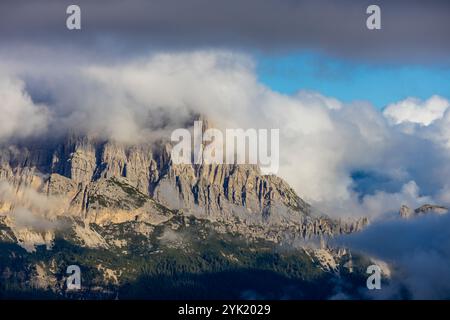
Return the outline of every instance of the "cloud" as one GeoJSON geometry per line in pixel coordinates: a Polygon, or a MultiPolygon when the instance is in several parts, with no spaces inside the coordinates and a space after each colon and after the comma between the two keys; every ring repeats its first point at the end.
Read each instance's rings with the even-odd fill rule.
{"type": "Polygon", "coordinates": [[[162,234],[158,239],[161,243],[162,244],[171,247],[182,247],[186,245],[188,241],[189,242],[187,234],[180,232],[175,231],[169,228],[165,228],[162,234]]]}
{"type": "Polygon", "coordinates": [[[368,296],[387,299],[399,297],[399,290],[405,286],[413,299],[447,299],[450,295],[450,271],[448,267],[450,263],[450,214],[440,215],[429,215],[407,220],[393,219],[373,224],[362,232],[341,238],[338,242],[346,245],[355,250],[362,251],[368,253],[388,262],[395,269],[388,286],[386,281],[379,292],[374,296],[367,291],[368,296]]]}
{"type": "Polygon", "coordinates": [[[6,181],[0,181],[0,215],[6,215],[7,219],[11,219],[14,229],[31,229],[38,232],[54,231],[63,225],[55,219],[57,216],[61,216],[65,208],[65,204],[64,200],[56,196],[48,196],[37,191],[30,187],[21,187],[19,191],[12,185],[6,181]]]}
{"type": "Polygon", "coordinates": [[[419,60],[425,62],[435,61],[432,57],[446,59],[450,43],[447,35],[450,25],[448,17],[449,3],[444,0],[419,1],[403,0],[396,1],[380,0],[376,2],[381,8],[382,29],[374,32],[366,29],[366,8],[374,2],[345,0],[338,3],[330,0],[268,0],[263,2],[256,0],[248,0],[244,2],[237,0],[220,1],[198,0],[131,0],[125,5],[121,0],[100,1],[78,0],[82,15],[82,30],[75,32],[68,31],[65,25],[66,9],[72,2],[68,0],[59,1],[43,0],[24,5],[23,1],[9,0],[0,2],[0,35],[8,47],[26,45],[62,47],[83,47],[92,53],[100,53],[100,58],[109,55],[122,54],[129,55],[131,51],[135,52],[151,48],[182,49],[213,47],[249,49],[259,49],[276,52],[291,50],[313,49],[337,55],[354,58],[375,59],[419,60]]]}
{"type": "MultiPolygon", "coordinates": [[[[47,107],[38,108],[33,104],[35,118],[45,119],[52,137],[69,132],[89,135],[125,143],[151,142],[158,139],[168,139],[175,128],[192,126],[195,115],[203,114],[216,128],[280,128],[280,166],[279,175],[287,180],[303,198],[328,214],[334,216],[381,216],[404,203],[411,205],[448,199],[443,193],[448,187],[447,177],[450,172],[450,137],[448,112],[428,125],[406,130],[403,122],[398,124],[368,103],[362,102],[344,103],[332,97],[327,97],[316,92],[301,91],[293,95],[285,95],[274,91],[259,82],[256,75],[254,62],[250,56],[224,50],[206,50],[192,52],[160,53],[116,63],[94,63],[62,68],[59,75],[45,69],[31,69],[28,73],[23,70],[15,76],[26,82],[27,93],[20,91],[23,96],[31,95],[33,101],[42,101],[47,107]]],[[[27,125],[28,134],[45,137],[38,126],[27,125]]],[[[443,98],[431,97],[425,105],[448,104],[443,98]]]]}
{"type": "Polygon", "coordinates": [[[44,76],[33,87],[33,96],[50,96],[51,108],[54,119],[50,125],[53,133],[63,131],[77,132],[128,143],[146,142],[159,137],[169,137],[173,129],[191,125],[194,114],[203,114],[219,128],[280,128],[283,154],[281,176],[291,177],[290,181],[305,198],[313,200],[333,199],[347,197],[352,183],[345,162],[369,162],[377,157],[377,149],[381,148],[384,132],[382,116],[367,105],[343,107],[342,103],[333,98],[325,97],[317,93],[303,91],[294,96],[287,96],[274,92],[257,81],[252,59],[248,56],[227,51],[201,51],[190,53],[163,53],[117,65],[98,65],[83,66],[70,72],[65,82],[51,76],[44,76]],[[367,149],[368,142],[374,150],[369,153],[367,149]]]}
{"type": "Polygon", "coordinates": [[[397,213],[400,207],[405,204],[411,207],[418,207],[422,205],[436,202],[433,197],[421,195],[418,185],[413,181],[409,181],[401,186],[400,190],[392,192],[377,190],[372,194],[367,194],[363,195],[352,192],[350,197],[344,200],[341,199],[325,200],[315,204],[325,212],[331,212],[332,216],[340,217],[353,216],[365,216],[370,218],[374,221],[382,220],[393,213],[397,213]]]}
{"type": "Polygon", "coordinates": [[[53,231],[61,227],[61,223],[56,220],[51,220],[43,216],[37,214],[29,209],[20,207],[14,209],[9,213],[9,217],[13,219],[13,223],[16,228],[21,229],[25,228],[27,229],[31,229],[38,232],[42,232],[53,231]]]}
{"type": "Polygon", "coordinates": [[[55,121],[50,125],[56,131],[73,131],[128,143],[144,142],[159,137],[169,137],[173,129],[192,124],[193,114],[203,114],[218,128],[279,128],[281,133],[282,166],[280,172],[307,199],[316,201],[348,198],[352,182],[349,172],[353,166],[376,165],[376,159],[381,160],[381,152],[388,140],[386,124],[382,115],[370,106],[365,104],[345,106],[334,98],[325,97],[317,93],[303,91],[293,96],[282,95],[257,82],[252,59],[248,56],[227,51],[201,51],[190,53],[163,53],[117,65],[98,65],[84,66],[72,72],[72,76],[65,82],[46,79],[39,81],[40,87],[34,89],[34,95],[41,96],[40,90],[50,96],[55,121]]]}
{"type": "Polygon", "coordinates": [[[387,106],[383,113],[388,118],[396,124],[407,122],[415,123],[427,126],[436,120],[441,119],[450,105],[449,101],[439,96],[433,96],[426,100],[424,102],[414,98],[409,98],[404,100],[387,106]]]}
{"type": "Polygon", "coordinates": [[[46,106],[34,103],[30,97],[25,91],[23,82],[14,78],[3,76],[0,72],[0,101],[1,105],[0,109],[1,113],[0,120],[0,143],[11,138],[22,138],[41,133],[45,131],[50,115],[46,106]]]}

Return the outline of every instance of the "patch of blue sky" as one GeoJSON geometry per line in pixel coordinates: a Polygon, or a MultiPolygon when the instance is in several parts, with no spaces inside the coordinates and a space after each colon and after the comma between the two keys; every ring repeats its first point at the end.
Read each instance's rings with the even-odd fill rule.
{"type": "Polygon", "coordinates": [[[293,94],[300,90],[311,90],[319,92],[324,95],[334,97],[344,102],[361,101],[367,101],[381,109],[388,104],[402,100],[408,97],[415,97],[421,99],[426,99],[436,94],[450,99],[450,68],[446,66],[440,66],[436,63],[422,64],[385,63],[377,62],[372,63],[331,58],[324,55],[311,52],[297,54],[281,55],[256,55],[256,70],[259,80],[273,90],[287,94],[293,94]]]}

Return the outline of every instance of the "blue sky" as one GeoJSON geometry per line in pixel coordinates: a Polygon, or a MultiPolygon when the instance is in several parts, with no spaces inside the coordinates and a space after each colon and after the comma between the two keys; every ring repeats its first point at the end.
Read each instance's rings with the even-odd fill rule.
{"type": "Polygon", "coordinates": [[[291,94],[302,89],[317,91],[325,95],[335,97],[345,102],[360,100],[368,101],[381,109],[390,103],[398,101],[410,96],[422,99],[427,99],[434,93],[450,99],[450,68],[433,64],[412,65],[399,63],[364,63],[338,59],[314,53],[297,54],[278,56],[257,55],[257,73],[260,81],[276,91],[291,94]]]}

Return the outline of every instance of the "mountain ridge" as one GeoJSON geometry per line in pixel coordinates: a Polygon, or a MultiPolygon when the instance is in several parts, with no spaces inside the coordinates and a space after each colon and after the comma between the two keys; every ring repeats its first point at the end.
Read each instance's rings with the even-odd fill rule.
{"type": "MultiPolygon", "coordinates": [[[[287,279],[295,279],[295,283],[308,292],[305,297],[331,297],[335,284],[342,277],[350,277],[348,292],[354,291],[355,279],[363,279],[364,267],[371,261],[366,258],[349,254],[345,248],[332,248],[327,245],[328,238],[361,230],[368,223],[367,219],[348,221],[336,220],[315,212],[281,177],[262,175],[255,165],[174,165],[170,158],[170,145],[163,143],[123,145],[109,141],[96,141],[86,137],[70,138],[62,141],[15,145],[0,147],[0,244],[3,248],[0,254],[0,273],[8,286],[0,287],[0,296],[28,295],[29,290],[39,290],[38,296],[74,298],[153,297],[162,291],[170,297],[193,292],[184,282],[194,281],[199,290],[212,290],[208,283],[209,277],[220,282],[221,276],[229,277],[241,291],[225,292],[225,297],[239,298],[246,290],[238,285],[243,275],[268,273],[264,275],[283,282],[279,298],[287,287],[287,279]],[[71,264],[81,265],[85,287],[81,292],[69,292],[65,287],[65,268],[71,264]],[[150,290],[155,285],[162,286],[161,277],[173,283],[172,292],[163,286],[157,293],[150,290]],[[355,263],[361,270],[355,273],[347,267],[349,259],[362,259],[360,263],[355,263]],[[314,290],[316,283],[322,283],[326,290],[314,290]],[[133,290],[144,290],[139,295],[133,290]]],[[[258,289],[269,295],[274,286],[258,289]]],[[[256,278],[251,280],[249,286],[260,287],[256,278]]],[[[301,298],[300,292],[290,294],[301,298]]]]}
{"type": "MultiPolygon", "coordinates": [[[[146,197],[165,207],[213,220],[226,221],[238,218],[252,224],[272,225],[284,227],[293,225],[302,226],[299,231],[305,239],[313,236],[342,234],[360,230],[368,221],[363,219],[348,223],[333,220],[324,215],[315,215],[312,211],[311,206],[301,199],[285,181],[273,175],[263,176],[255,165],[175,165],[170,160],[170,144],[154,144],[129,146],[103,141],[97,142],[85,137],[76,138],[70,137],[62,142],[51,147],[36,144],[31,147],[20,147],[10,146],[4,151],[0,152],[0,179],[6,181],[17,188],[30,187],[51,196],[66,196],[70,198],[69,210],[78,214],[89,222],[99,222],[89,213],[101,211],[101,200],[106,196],[112,198],[115,192],[122,192],[128,187],[128,196],[146,197]],[[123,187],[108,190],[112,182],[123,187]]],[[[111,204],[104,206],[113,212],[111,204]]]]}

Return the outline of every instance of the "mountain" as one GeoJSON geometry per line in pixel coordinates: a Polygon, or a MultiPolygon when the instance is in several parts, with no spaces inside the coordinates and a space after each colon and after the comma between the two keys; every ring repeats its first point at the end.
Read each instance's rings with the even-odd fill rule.
{"type": "Polygon", "coordinates": [[[432,214],[444,214],[448,213],[448,208],[447,208],[443,206],[427,204],[425,204],[415,209],[414,210],[409,207],[405,205],[402,205],[399,212],[400,217],[403,218],[407,219],[423,215],[432,214]]]}
{"type": "Polygon", "coordinates": [[[324,243],[328,238],[361,230],[369,222],[365,219],[346,221],[335,220],[316,211],[298,196],[284,180],[273,175],[262,175],[257,166],[247,165],[174,165],[170,156],[171,145],[158,140],[147,144],[129,145],[82,136],[68,137],[5,145],[0,148],[0,231],[2,291],[3,296],[28,296],[34,293],[44,297],[87,298],[135,297],[142,298],[172,298],[188,296],[195,292],[202,298],[208,297],[241,298],[252,295],[275,298],[289,297],[324,298],[332,296],[343,276],[361,281],[349,281],[347,286],[351,287],[356,283],[365,285],[364,265],[370,262],[367,258],[351,255],[343,248],[330,248],[324,243]],[[64,286],[65,268],[70,264],[79,265],[83,272],[83,291],[70,293],[64,286]],[[360,261],[360,272],[348,272],[348,258],[360,261]],[[236,284],[236,288],[224,288],[211,294],[213,282],[224,286],[227,281],[236,284]],[[261,277],[270,281],[261,286],[261,277]],[[317,289],[317,283],[323,283],[322,289],[317,289]]]}

